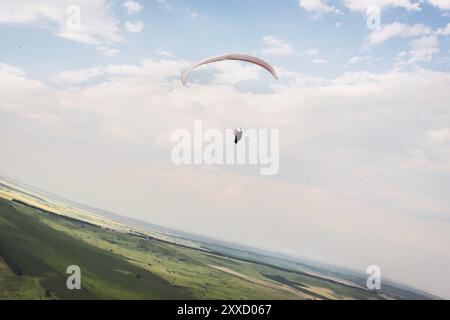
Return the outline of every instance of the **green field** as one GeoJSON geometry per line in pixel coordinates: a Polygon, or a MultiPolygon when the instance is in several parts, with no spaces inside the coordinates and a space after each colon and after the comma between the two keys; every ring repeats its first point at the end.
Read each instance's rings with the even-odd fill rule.
{"type": "MultiPolygon", "coordinates": [[[[68,236],[64,233],[53,229],[44,223],[33,213],[31,209],[23,208],[18,209],[2,200],[0,204],[0,248],[2,257],[12,270],[19,278],[24,275],[41,280],[36,282],[44,289],[44,296],[67,299],[72,298],[86,299],[99,298],[153,298],[170,299],[189,298],[188,294],[177,288],[172,286],[164,279],[128,261],[117,254],[98,248],[78,239],[68,236]],[[83,290],[67,290],[66,285],[67,275],[65,271],[68,265],[79,265],[82,271],[83,290]]],[[[39,290],[32,290],[30,298],[35,298],[34,294],[39,294],[39,290]]]]}
{"type": "Polygon", "coordinates": [[[271,266],[234,259],[164,242],[156,239],[147,239],[134,235],[119,232],[41,210],[23,204],[0,198],[0,299],[7,299],[377,299],[381,297],[371,292],[299,272],[287,271],[271,266]],[[68,290],[66,286],[67,275],[66,268],[70,265],[79,265],[82,273],[82,290],[68,290]]]}

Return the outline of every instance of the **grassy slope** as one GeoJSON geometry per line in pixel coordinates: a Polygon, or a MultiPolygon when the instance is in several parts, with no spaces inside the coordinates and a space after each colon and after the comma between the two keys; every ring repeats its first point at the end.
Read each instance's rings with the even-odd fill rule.
{"type": "Polygon", "coordinates": [[[0,258],[0,299],[45,299],[45,291],[40,285],[37,279],[27,276],[18,276],[13,272],[2,258],[0,258]]]}
{"type": "Polygon", "coordinates": [[[45,298],[45,290],[50,290],[51,296],[46,298],[147,298],[151,299],[166,298],[256,299],[271,299],[350,298],[365,299],[380,298],[374,294],[305,275],[282,271],[266,266],[234,260],[152,240],[147,240],[125,234],[94,227],[46,214],[0,198],[0,245],[3,249],[3,255],[11,267],[23,275],[0,273],[0,298],[45,298]],[[66,277],[65,268],[72,264],[80,265],[82,272],[82,291],[68,291],[65,286],[66,277]],[[255,281],[229,274],[211,267],[211,265],[227,268],[246,276],[255,281]],[[294,283],[299,283],[302,287],[295,287],[294,283]]]}
{"type": "Polygon", "coordinates": [[[0,199],[0,242],[2,255],[16,273],[36,278],[40,278],[42,287],[50,291],[52,295],[63,299],[80,298],[84,299],[107,298],[158,298],[165,299],[190,298],[187,294],[172,286],[165,280],[129,262],[118,255],[95,247],[51,228],[42,222],[32,212],[24,213],[33,210],[25,208],[17,209],[10,203],[0,199]],[[79,265],[82,271],[83,290],[67,290],[66,285],[67,275],[65,271],[67,267],[73,264],[79,265]]]}

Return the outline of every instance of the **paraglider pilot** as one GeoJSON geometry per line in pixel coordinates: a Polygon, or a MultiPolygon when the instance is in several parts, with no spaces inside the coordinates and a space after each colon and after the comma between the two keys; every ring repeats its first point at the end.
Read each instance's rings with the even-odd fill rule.
{"type": "Polygon", "coordinates": [[[235,144],[236,144],[240,141],[238,140],[241,140],[243,132],[242,128],[241,127],[238,131],[238,129],[234,129],[235,140],[235,144]]]}

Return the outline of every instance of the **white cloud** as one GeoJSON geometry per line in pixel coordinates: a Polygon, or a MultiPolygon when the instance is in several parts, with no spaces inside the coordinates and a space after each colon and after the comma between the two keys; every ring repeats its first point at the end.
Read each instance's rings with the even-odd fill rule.
{"type": "Polygon", "coordinates": [[[144,27],[144,24],[140,21],[128,21],[125,23],[125,27],[128,32],[132,32],[134,33],[142,31],[144,27]]]}
{"type": "Polygon", "coordinates": [[[21,69],[8,65],[9,64],[0,63],[0,74],[6,74],[18,76],[24,76],[25,74],[25,72],[21,69]]]}
{"type": "Polygon", "coordinates": [[[87,68],[89,69],[75,70],[77,71],[70,70],[62,71],[55,75],[52,79],[55,83],[63,85],[77,85],[89,80],[96,78],[102,75],[104,73],[98,68],[87,68]]]}
{"type": "Polygon", "coordinates": [[[410,50],[401,52],[397,57],[396,66],[409,65],[415,64],[419,62],[426,62],[431,61],[432,57],[439,52],[439,42],[436,36],[432,35],[433,36],[425,36],[414,40],[409,43],[410,50]]]}
{"type": "Polygon", "coordinates": [[[62,120],[61,118],[55,115],[38,113],[26,112],[28,113],[25,113],[21,114],[21,116],[28,119],[32,122],[34,123],[38,123],[46,125],[46,126],[51,125],[61,124],[62,120]]]}
{"type": "Polygon", "coordinates": [[[157,54],[170,58],[174,58],[175,56],[176,55],[171,52],[161,49],[156,49],[158,50],[153,51],[157,54]]]}
{"type": "Polygon", "coordinates": [[[312,62],[315,64],[329,64],[329,61],[325,59],[314,59],[312,62]]]}
{"type": "Polygon", "coordinates": [[[450,0],[428,0],[428,2],[434,6],[435,6],[442,10],[450,10],[450,0]]]}
{"type": "Polygon", "coordinates": [[[431,143],[436,144],[440,144],[446,142],[450,142],[450,128],[442,128],[444,129],[430,130],[426,132],[426,133],[431,143]]]}
{"type": "Polygon", "coordinates": [[[434,34],[442,36],[446,36],[450,35],[450,24],[449,22],[445,28],[438,28],[434,33],[434,34]]]}
{"type": "Polygon", "coordinates": [[[191,19],[196,19],[200,18],[205,19],[205,16],[204,16],[197,11],[194,10],[190,8],[188,8],[184,10],[187,15],[188,18],[191,19]]]}
{"type": "Polygon", "coordinates": [[[126,9],[127,13],[131,15],[134,14],[138,13],[142,11],[144,7],[138,2],[134,1],[126,1],[125,3],[124,1],[123,7],[126,9]]]}
{"type": "Polygon", "coordinates": [[[299,5],[304,9],[309,12],[311,12],[317,15],[320,15],[333,12],[335,13],[339,13],[339,10],[333,6],[327,4],[325,1],[321,0],[299,0],[299,5]]]}
{"type": "Polygon", "coordinates": [[[409,11],[417,11],[421,10],[420,5],[420,1],[400,0],[345,0],[345,4],[350,10],[355,11],[366,13],[367,9],[372,6],[378,6],[380,9],[392,7],[393,8],[403,8],[409,11]]]}
{"type": "Polygon", "coordinates": [[[0,2],[0,24],[18,24],[31,25],[44,28],[49,30],[56,35],[70,40],[93,45],[99,45],[111,42],[118,42],[122,40],[116,20],[113,15],[111,8],[106,0],[78,0],[74,11],[73,1],[69,0],[61,0],[57,1],[47,0],[24,0],[20,1],[4,1],[0,2]],[[79,27],[72,21],[79,21],[80,23],[79,27]],[[78,8],[80,13],[79,20],[77,12],[78,8]]]}
{"type": "Polygon", "coordinates": [[[318,49],[314,48],[310,48],[305,51],[306,55],[311,56],[316,56],[318,53],[319,52],[318,49]]]}
{"type": "Polygon", "coordinates": [[[200,15],[199,13],[194,11],[195,12],[191,12],[190,11],[189,16],[191,19],[195,19],[199,17],[200,15]]]}
{"type": "Polygon", "coordinates": [[[354,64],[362,61],[366,61],[371,59],[371,56],[365,55],[367,56],[355,56],[351,57],[347,63],[350,64],[354,64]]]}
{"type": "Polygon", "coordinates": [[[107,57],[113,57],[119,54],[121,52],[117,49],[108,47],[109,46],[100,46],[96,48],[98,52],[99,52],[103,55],[107,57]]]}
{"type": "Polygon", "coordinates": [[[157,0],[158,4],[167,10],[168,11],[172,11],[174,10],[172,6],[170,6],[167,0],[157,0]]]}
{"type": "Polygon", "coordinates": [[[44,84],[38,81],[28,79],[26,72],[21,69],[4,63],[0,63],[0,98],[2,102],[0,106],[0,109],[13,110],[19,110],[30,108],[35,100],[41,95],[49,94],[49,91],[44,84]],[[26,96],[19,98],[23,92],[26,92],[26,96]]]}
{"type": "Polygon", "coordinates": [[[369,36],[369,40],[370,44],[378,44],[388,40],[395,37],[401,37],[408,38],[417,37],[430,34],[432,32],[431,28],[423,24],[416,24],[411,26],[401,23],[396,22],[385,26],[381,27],[383,28],[375,29],[369,36]]]}
{"type": "Polygon", "coordinates": [[[263,42],[267,47],[263,49],[263,53],[273,55],[285,56],[292,55],[296,54],[297,52],[288,42],[281,38],[272,35],[268,35],[263,38],[263,42]]]}
{"type": "Polygon", "coordinates": [[[130,76],[137,76],[141,74],[142,74],[142,68],[139,67],[135,65],[110,65],[104,69],[105,72],[113,75],[130,76]]]}

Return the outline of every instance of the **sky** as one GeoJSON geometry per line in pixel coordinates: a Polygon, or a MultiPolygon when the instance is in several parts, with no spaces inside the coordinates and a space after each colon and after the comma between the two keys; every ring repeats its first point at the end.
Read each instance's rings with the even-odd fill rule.
{"type": "Polygon", "coordinates": [[[138,219],[186,231],[365,271],[369,265],[379,265],[383,276],[450,298],[450,95],[450,0],[344,0],[210,1],[142,0],[138,1],[74,0],[0,0],[0,174],[76,201],[138,219]],[[238,127],[279,130],[279,174],[263,177],[252,165],[176,165],[171,161],[172,133],[181,128],[192,130],[194,121],[202,121],[204,128],[230,129],[238,127]],[[221,62],[192,71],[189,86],[180,85],[180,73],[197,60],[231,51],[259,56],[272,64],[280,76],[276,81],[262,68],[239,62],[221,62]]]}

